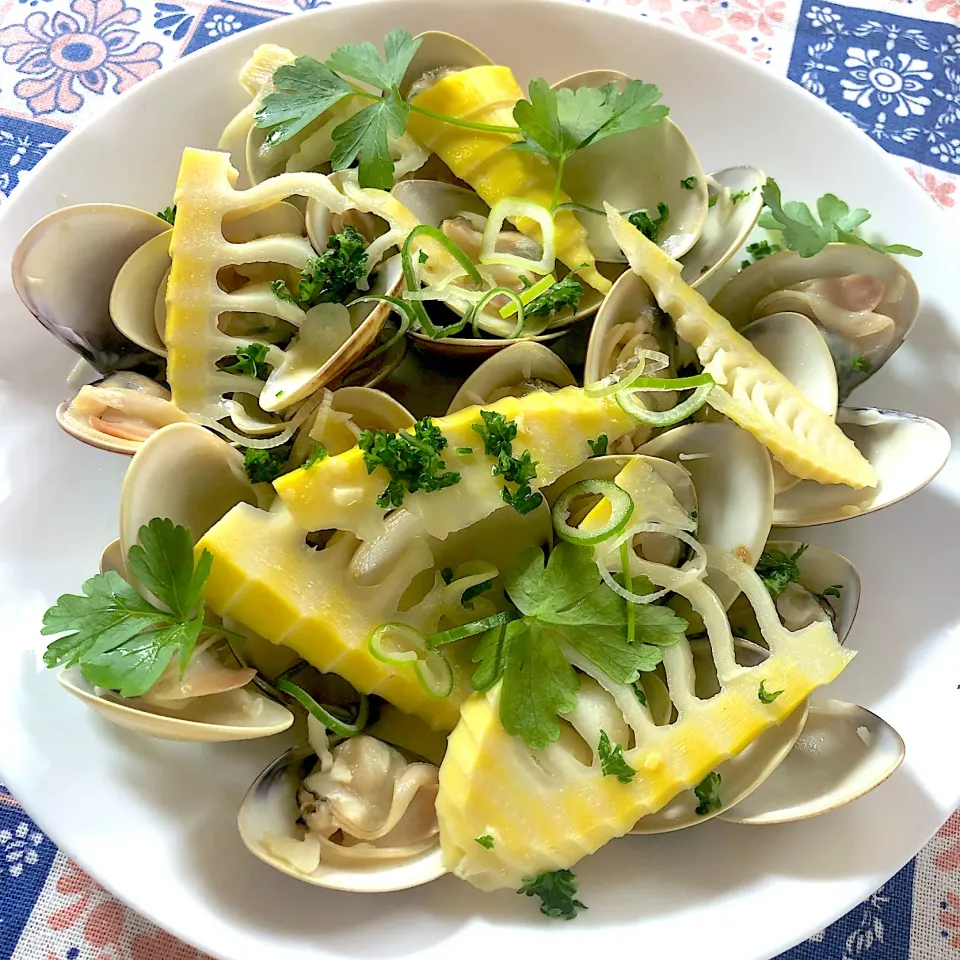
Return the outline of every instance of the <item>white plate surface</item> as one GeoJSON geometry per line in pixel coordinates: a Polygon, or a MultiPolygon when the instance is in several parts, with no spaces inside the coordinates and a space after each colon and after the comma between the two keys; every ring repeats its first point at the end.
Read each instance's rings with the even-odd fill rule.
{"type": "Polygon", "coordinates": [[[508,892],[487,896],[450,877],[415,892],[366,897],[320,891],[273,872],[246,853],[235,831],[235,812],[248,783],[287,741],[201,746],[146,741],[111,726],[68,696],[41,666],[39,624],[43,609],[95,571],[101,548],[116,535],[117,496],[126,459],[93,451],[58,431],[53,414],[73,359],[24,312],[9,283],[9,262],[16,240],[34,221],[64,202],[114,201],[161,209],[170,202],[182,146],[214,147],[223,124],[245,103],[235,73],[255,44],[270,41],[321,57],[341,42],[377,41],[393,27],[457,31],[515,70],[522,83],[539,74],[554,80],[586,68],[612,67],[656,83],[708,169],[753,163],[779,178],[785,196],[811,200],[828,189],[871,212],[888,239],[927,251],[912,267],[923,294],[923,312],[911,340],[855,400],[930,415],[954,432],[960,405],[960,332],[956,239],[946,218],[876,145],[804,91],[711,44],[584,5],[531,0],[392,0],[334,8],[279,21],[222,42],[147,81],[52,152],[0,213],[0,391],[0,564],[4,668],[0,674],[0,774],[44,829],[104,885],[156,922],[215,956],[232,960],[311,960],[346,957],[549,956],[557,960],[624,950],[685,960],[708,949],[714,960],[764,960],[834,920],[880,885],[917,851],[960,800],[960,773],[953,736],[960,722],[960,647],[955,636],[960,613],[955,554],[960,537],[960,474],[956,457],[928,490],[891,510],[815,532],[814,541],[840,549],[856,563],[863,580],[863,601],[849,643],[861,653],[829,695],[861,702],[894,724],[907,742],[907,762],[892,780],[852,807],[813,821],[765,829],[713,822],[683,834],[616,841],[576,868],[589,911],[570,924],[540,918],[534,901],[508,892]]]}

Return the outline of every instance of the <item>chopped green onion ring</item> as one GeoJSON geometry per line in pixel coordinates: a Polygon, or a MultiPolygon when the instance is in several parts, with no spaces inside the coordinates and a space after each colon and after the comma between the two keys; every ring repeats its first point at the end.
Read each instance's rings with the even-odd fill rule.
{"type": "Polygon", "coordinates": [[[470,623],[433,634],[427,638],[427,647],[433,648],[483,633],[495,627],[502,626],[509,622],[518,618],[518,614],[512,611],[504,611],[470,623]]]}
{"type": "Polygon", "coordinates": [[[644,379],[651,380],[660,378],[645,377],[649,360],[649,372],[655,372],[666,368],[669,364],[669,357],[663,352],[641,349],[637,349],[635,353],[636,366],[624,375],[618,376],[616,372],[601,380],[584,386],[584,392],[586,396],[598,399],[612,395],[631,388],[637,382],[644,379]]]}
{"type": "MultiPolygon", "coordinates": [[[[286,677],[292,671],[287,671],[275,681],[276,688],[292,697],[299,703],[320,723],[336,735],[349,738],[357,735],[363,731],[367,725],[369,714],[369,701],[366,695],[359,693],[360,697],[356,720],[352,723],[334,715],[330,707],[320,704],[304,689],[286,677]]],[[[299,669],[299,665],[292,669],[299,669]]]]}
{"type": "Polygon", "coordinates": [[[506,339],[515,339],[521,335],[525,321],[524,304],[520,294],[506,287],[499,286],[492,289],[472,307],[468,315],[472,328],[474,336],[479,338],[481,334],[479,326],[479,317],[489,302],[499,295],[505,295],[511,300],[512,312],[517,314],[517,321],[514,327],[506,339]]]}
{"type": "Polygon", "coordinates": [[[417,661],[414,668],[418,680],[425,693],[432,699],[443,699],[451,694],[454,684],[454,676],[452,668],[446,657],[441,650],[430,649],[425,658],[417,661]]]}
{"type": "Polygon", "coordinates": [[[665,411],[651,411],[636,400],[633,390],[616,394],[617,403],[627,414],[640,422],[653,427],[665,427],[677,424],[696,413],[706,402],[715,385],[711,376],[709,382],[701,384],[688,399],[665,411]]]}
{"type": "Polygon", "coordinates": [[[500,264],[529,270],[539,275],[547,274],[553,271],[556,259],[555,248],[556,229],[553,215],[548,208],[537,203],[513,197],[504,197],[497,201],[491,208],[483,234],[479,259],[481,264],[487,265],[500,264]],[[541,259],[537,261],[511,254],[496,252],[496,243],[504,222],[509,218],[529,218],[539,224],[541,231],[541,259]]]}
{"type": "MultiPolygon", "coordinates": [[[[441,244],[446,250],[460,265],[478,288],[482,286],[483,280],[475,265],[463,250],[439,229],[427,224],[419,224],[410,231],[405,240],[401,252],[401,263],[407,290],[413,292],[419,289],[416,271],[414,267],[411,248],[414,241],[423,236],[427,236],[441,244]]],[[[424,334],[434,339],[440,339],[456,335],[466,326],[466,320],[444,327],[437,327],[430,319],[421,302],[409,301],[424,334]]]]}
{"type": "Polygon", "coordinates": [[[397,622],[389,622],[380,625],[373,632],[368,641],[368,649],[372,656],[381,662],[393,666],[413,665],[426,651],[426,639],[423,633],[408,624],[397,622]]]}
{"type": "Polygon", "coordinates": [[[557,499],[552,510],[552,518],[554,529],[560,538],[574,544],[590,546],[604,542],[620,533],[626,526],[634,511],[634,502],[630,494],[611,480],[593,479],[586,479],[573,484],[564,490],[557,499]],[[582,531],[568,523],[571,505],[579,496],[600,495],[610,502],[611,514],[607,523],[599,529],[588,532],[582,531]]]}

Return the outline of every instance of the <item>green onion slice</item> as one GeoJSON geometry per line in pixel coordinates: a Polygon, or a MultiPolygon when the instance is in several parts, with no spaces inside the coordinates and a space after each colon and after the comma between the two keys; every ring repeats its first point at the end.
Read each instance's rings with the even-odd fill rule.
{"type": "MultiPolygon", "coordinates": [[[[617,403],[625,412],[639,422],[655,427],[665,427],[675,425],[697,412],[706,402],[715,385],[708,373],[701,376],[708,378],[708,382],[701,382],[690,397],[666,411],[655,411],[647,409],[634,395],[640,391],[628,391],[615,394],[617,403]]],[[[675,387],[664,387],[659,389],[684,389],[675,387]]],[[[689,380],[701,379],[699,377],[683,378],[689,380]]],[[[660,381],[668,384],[672,381],[660,381]]]]}
{"type": "MultiPolygon", "coordinates": [[[[556,277],[552,274],[548,274],[524,290],[519,295],[519,299],[523,305],[527,305],[547,290],[551,288],[556,282],[556,277]]],[[[517,307],[514,303],[510,303],[499,310],[501,318],[507,319],[517,312],[517,307]]]]}
{"type": "Polygon", "coordinates": [[[433,648],[483,633],[496,627],[502,626],[519,617],[514,611],[504,611],[479,620],[475,621],[460,626],[436,633],[428,637],[427,644],[429,648],[433,648]]]}
{"type": "MultiPolygon", "coordinates": [[[[361,693],[356,718],[352,723],[346,716],[346,712],[339,708],[320,704],[305,690],[287,677],[288,671],[275,681],[276,688],[292,697],[299,703],[320,723],[336,735],[349,738],[357,735],[363,731],[367,725],[369,714],[369,701],[367,696],[361,693]]],[[[299,663],[294,669],[299,669],[299,663]]]]}
{"type": "Polygon", "coordinates": [[[574,544],[590,546],[601,543],[615,536],[625,528],[634,511],[634,502],[629,493],[610,480],[586,479],[573,484],[564,490],[557,499],[552,510],[552,518],[554,529],[560,538],[574,544]],[[611,510],[610,518],[603,527],[588,532],[579,530],[568,523],[571,506],[579,496],[600,495],[610,502],[611,510]]]}
{"type": "MultiPolygon", "coordinates": [[[[584,386],[585,395],[597,399],[612,395],[631,388],[638,382],[642,380],[662,382],[673,382],[645,376],[645,374],[659,371],[669,366],[669,358],[663,352],[641,349],[637,349],[635,353],[636,364],[629,372],[617,374],[617,372],[599,381],[584,386]]],[[[673,386],[665,389],[678,389],[673,386]]]]}
{"type": "Polygon", "coordinates": [[[504,295],[510,299],[511,314],[516,312],[517,318],[515,326],[505,339],[515,339],[521,335],[524,324],[524,307],[523,294],[519,294],[509,288],[500,286],[492,289],[485,294],[478,302],[474,304],[468,316],[475,337],[480,337],[479,319],[482,312],[491,300],[497,296],[504,295]]]}
{"type": "Polygon", "coordinates": [[[426,651],[426,639],[423,633],[408,624],[396,622],[388,622],[377,627],[370,636],[368,643],[369,652],[378,660],[391,666],[403,666],[415,663],[426,651]]]}
{"type": "Polygon", "coordinates": [[[441,699],[449,696],[453,689],[454,683],[454,675],[451,665],[442,651],[433,649],[428,651],[424,659],[420,659],[415,663],[414,668],[418,680],[425,693],[432,699],[441,699]]]}

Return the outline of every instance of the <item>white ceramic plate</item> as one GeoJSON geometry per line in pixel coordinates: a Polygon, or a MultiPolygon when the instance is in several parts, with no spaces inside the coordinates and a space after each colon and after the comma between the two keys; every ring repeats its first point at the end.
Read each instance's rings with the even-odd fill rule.
{"type": "Polygon", "coordinates": [[[4,669],[0,673],[0,774],[44,829],[103,884],[159,924],[217,957],[233,960],[310,960],[346,957],[548,956],[555,960],[623,951],[687,959],[707,949],[715,960],[764,960],[826,925],[876,889],[914,854],[960,801],[960,774],[953,735],[960,723],[960,601],[954,553],[960,538],[960,478],[956,456],[931,488],[889,511],[815,532],[814,541],[838,548],[855,562],[863,579],[863,601],[849,644],[862,652],[829,694],[862,703],[896,725],[907,743],[907,762],[893,779],[856,805],[814,821],[760,829],[714,822],[681,834],[616,841],[576,868],[589,911],[569,925],[544,919],[533,900],[508,893],[487,896],[450,877],[416,891],[367,897],[321,891],[271,871],[244,851],[235,828],[236,807],[253,776],[286,745],[277,741],[202,746],[148,741],[111,726],[70,698],[41,666],[39,626],[43,609],[95,571],[101,548],[114,537],[121,475],[128,460],[84,447],[58,430],[53,415],[73,360],[21,307],[8,280],[11,251],[29,225],[64,202],[114,201],[160,210],[170,202],[182,146],[215,147],[221,126],[246,102],[234,76],[254,45],[270,40],[321,57],[341,42],[377,41],[393,27],[456,31],[515,69],[522,83],[539,74],[554,80],[579,70],[608,66],[655,82],[708,170],[750,162],[777,176],[787,197],[813,199],[828,189],[871,211],[888,240],[919,246],[927,255],[911,265],[923,294],[923,313],[910,341],[855,399],[930,415],[953,429],[959,409],[960,319],[957,315],[957,249],[947,220],[880,149],[812,96],[714,45],[590,7],[538,0],[393,0],[339,7],[280,21],[217,44],[143,84],[52,152],[0,214],[0,282],[2,417],[0,440],[0,534],[4,669]]]}

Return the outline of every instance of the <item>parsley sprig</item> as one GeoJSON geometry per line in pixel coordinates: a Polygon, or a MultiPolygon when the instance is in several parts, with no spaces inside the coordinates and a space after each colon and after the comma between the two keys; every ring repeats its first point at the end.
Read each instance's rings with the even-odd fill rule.
{"type": "Polygon", "coordinates": [[[606,731],[601,730],[598,748],[598,755],[601,762],[602,776],[615,776],[620,783],[627,784],[632,781],[637,772],[623,757],[623,747],[619,744],[613,746],[606,731]]]}
{"type": "Polygon", "coordinates": [[[289,471],[289,458],[291,454],[293,441],[267,449],[249,447],[244,450],[244,468],[251,483],[271,483],[280,476],[289,471]]]}
{"type": "Polygon", "coordinates": [[[365,238],[352,226],[346,225],[343,231],[330,236],[326,251],[318,256],[311,257],[301,270],[296,292],[292,293],[284,280],[271,281],[271,289],[279,299],[294,303],[306,310],[323,303],[343,303],[355,289],[358,282],[364,275],[367,261],[366,244],[365,238]]]}
{"type": "Polygon", "coordinates": [[[808,548],[809,544],[802,544],[791,556],[782,551],[774,548],[762,553],[756,566],[756,572],[761,578],[769,593],[775,599],[780,596],[790,583],[799,582],[801,574],[797,564],[799,559],[808,548]]]}
{"type": "Polygon", "coordinates": [[[722,780],[721,775],[715,772],[711,772],[704,779],[693,791],[699,803],[695,811],[697,815],[704,816],[715,810],[721,809],[723,804],[719,793],[722,780]]]}
{"type": "Polygon", "coordinates": [[[585,905],[576,898],[577,885],[575,876],[568,868],[541,874],[536,877],[525,880],[517,892],[529,896],[538,896],[541,900],[540,912],[551,918],[570,920],[576,917],[579,909],[588,909],[585,905]]]}
{"type": "Polygon", "coordinates": [[[567,276],[553,284],[542,293],[537,296],[526,305],[524,311],[526,317],[533,317],[546,318],[567,309],[576,311],[583,292],[583,286],[572,276],[567,276]]]}
{"type": "Polygon", "coordinates": [[[369,430],[361,431],[358,444],[363,454],[365,465],[369,475],[378,467],[386,469],[390,476],[389,484],[378,497],[377,504],[385,509],[401,506],[406,494],[422,490],[432,492],[454,485],[461,480],[459,472],[448,471],[440,453],[447,447],[447,440],[433,423],[431,418],[427,417],[415,422],[412,433],[406,430],[393,433],[380,429],[374,432],[369,430]]]}
{"type": "Polygon", "coordinates": [[[118,691],[122,697],[135,697],[144,694],[161,676],[175,655],[182,675],[204,628],[204,605],[200,595],[211,570],[213,556],[204,549],[195,564],[191,532],[167,519],[155,518],[139,530],[139,543],[129,549],[127,564],[135,577],[166,609],[154,605],[114,570],[94,576],[83,583],[83,595],[63,595],[43,616],[42,635],[59,635],[49,645],[43,657],[47,667],[80,665],[83,677],[96,686],[118,691]]]}
{"type": "Polygon", "coordinates": [[[269,348],[267,344],[252,342],[244,346],[237,348],[234,361],[221,369],[225,372],[248,376],[260,380],[266,380],[269,372],[268,367],[265,361],[269,348]]]}
{"type": "Polygon", "coordinates": [[[480,410],[482,424],[473,424],[472,429],[480,435],[484,442],[485,455],[496,457],[497,462],[493,469],[493,474],[501,476],[507,481],[517,485],[517,490],[511,491],[505,486],[502,491],[503,500],[522,514],[529,513],[542,503],[543,495],[532,490],[530,481],[536,478],[537,462],[533,461],[529,450],[525,450],[519,457],[514,455],[512,444],[517,435],[518,430],[516,422],[495,411],[480,410]]]}
{"type": "Polygon", "coordinates": [[[353,96],[371,102],[335,127],[331,133],[334,146],[330,164],[335,172],[358,163],[360,186],[388,189],[393,185],[394,165],[389,146],[389,136],[400,137],[406,130],[409,114],[415,112],[445,123],[479,131],[511,134],[519,137],[513,148],[538,152],[557,164],[554,207],[559,195],[564,166],[574,153],[610,136],[647,126],[666,116],[669,109],[657,103],[661,93],[656,86],[631,79],[621,90],[614,85],[554,91],[543,78],[531,81],[528,100],[519,100],[514,110],[515,127],[485,124],[439,114],[403,99],[399,87],[422,41],[403,30],[393,30],[385,36],[382,57],[370,42],[342,45],[324,63],[304,55],[278,69],[273,76],[274,92],[267,96],[255,116],[256,125],[270,130],[265,143],[272,147],[297,135],[337,103],[353,96]],[[371,94],[357,83],[380,92],[371,94]]]}
{"type": "Polygon", "coordinates": [[[564,641],[618,683],[634,683],[642,672],[653,671],[662,660],[662,647],[679,641],[688,624],[669,607],[648,605],[636,608],[635,641],[628,642],[625,602],[602,582],[591,548],[562,542],[552,552],[546,564],[542,549],[533,547],[523,553],[517,566],[505,574],[506,592],[516,608],[517,618],[478,637],[472,659],[478,666],[471,681],[476,690],[487,690],[501,678],[500,717],[504,729],[534,749],[543,749],[560,736],[559,716],[575,708],[580,680],[559,644],[564,641]]]}
{"type": "Polygon", "coordinates": [[[176,205],[165,207],[162,211],[158,211],[156,215],[161,219],[165,221],[172,226],[175,224],[177,209],[176,205]]]}
{"type": "Polygon", "coordinates": [[[655,243],[658,241],[661,230],[669,218],[669,207],[664,202],[657,202],[657,218],[652,218],[646,209],[640,209],[627,214],[628,221],[642,233],[646,238],[655,243]]]}
{"type": "Polygon", "coordinates": [[[807,204],[794,201],[783,202],[779,186],[773,178],[767,178],[761,194],[767,207],[757,223],[764,229],[780,231],[783,245],[788,249],[798,252],[802,258],[812,257],[833,241],[869,247],[879,252],[917,257],[922,255],[921,251],[903,244],[884,245],[871,243],[855,233],[872,215],[863,208],[850,209],[848,204],[833,194],[826,193],[817,200],[817,217],[813,214],[807,204]]]}

